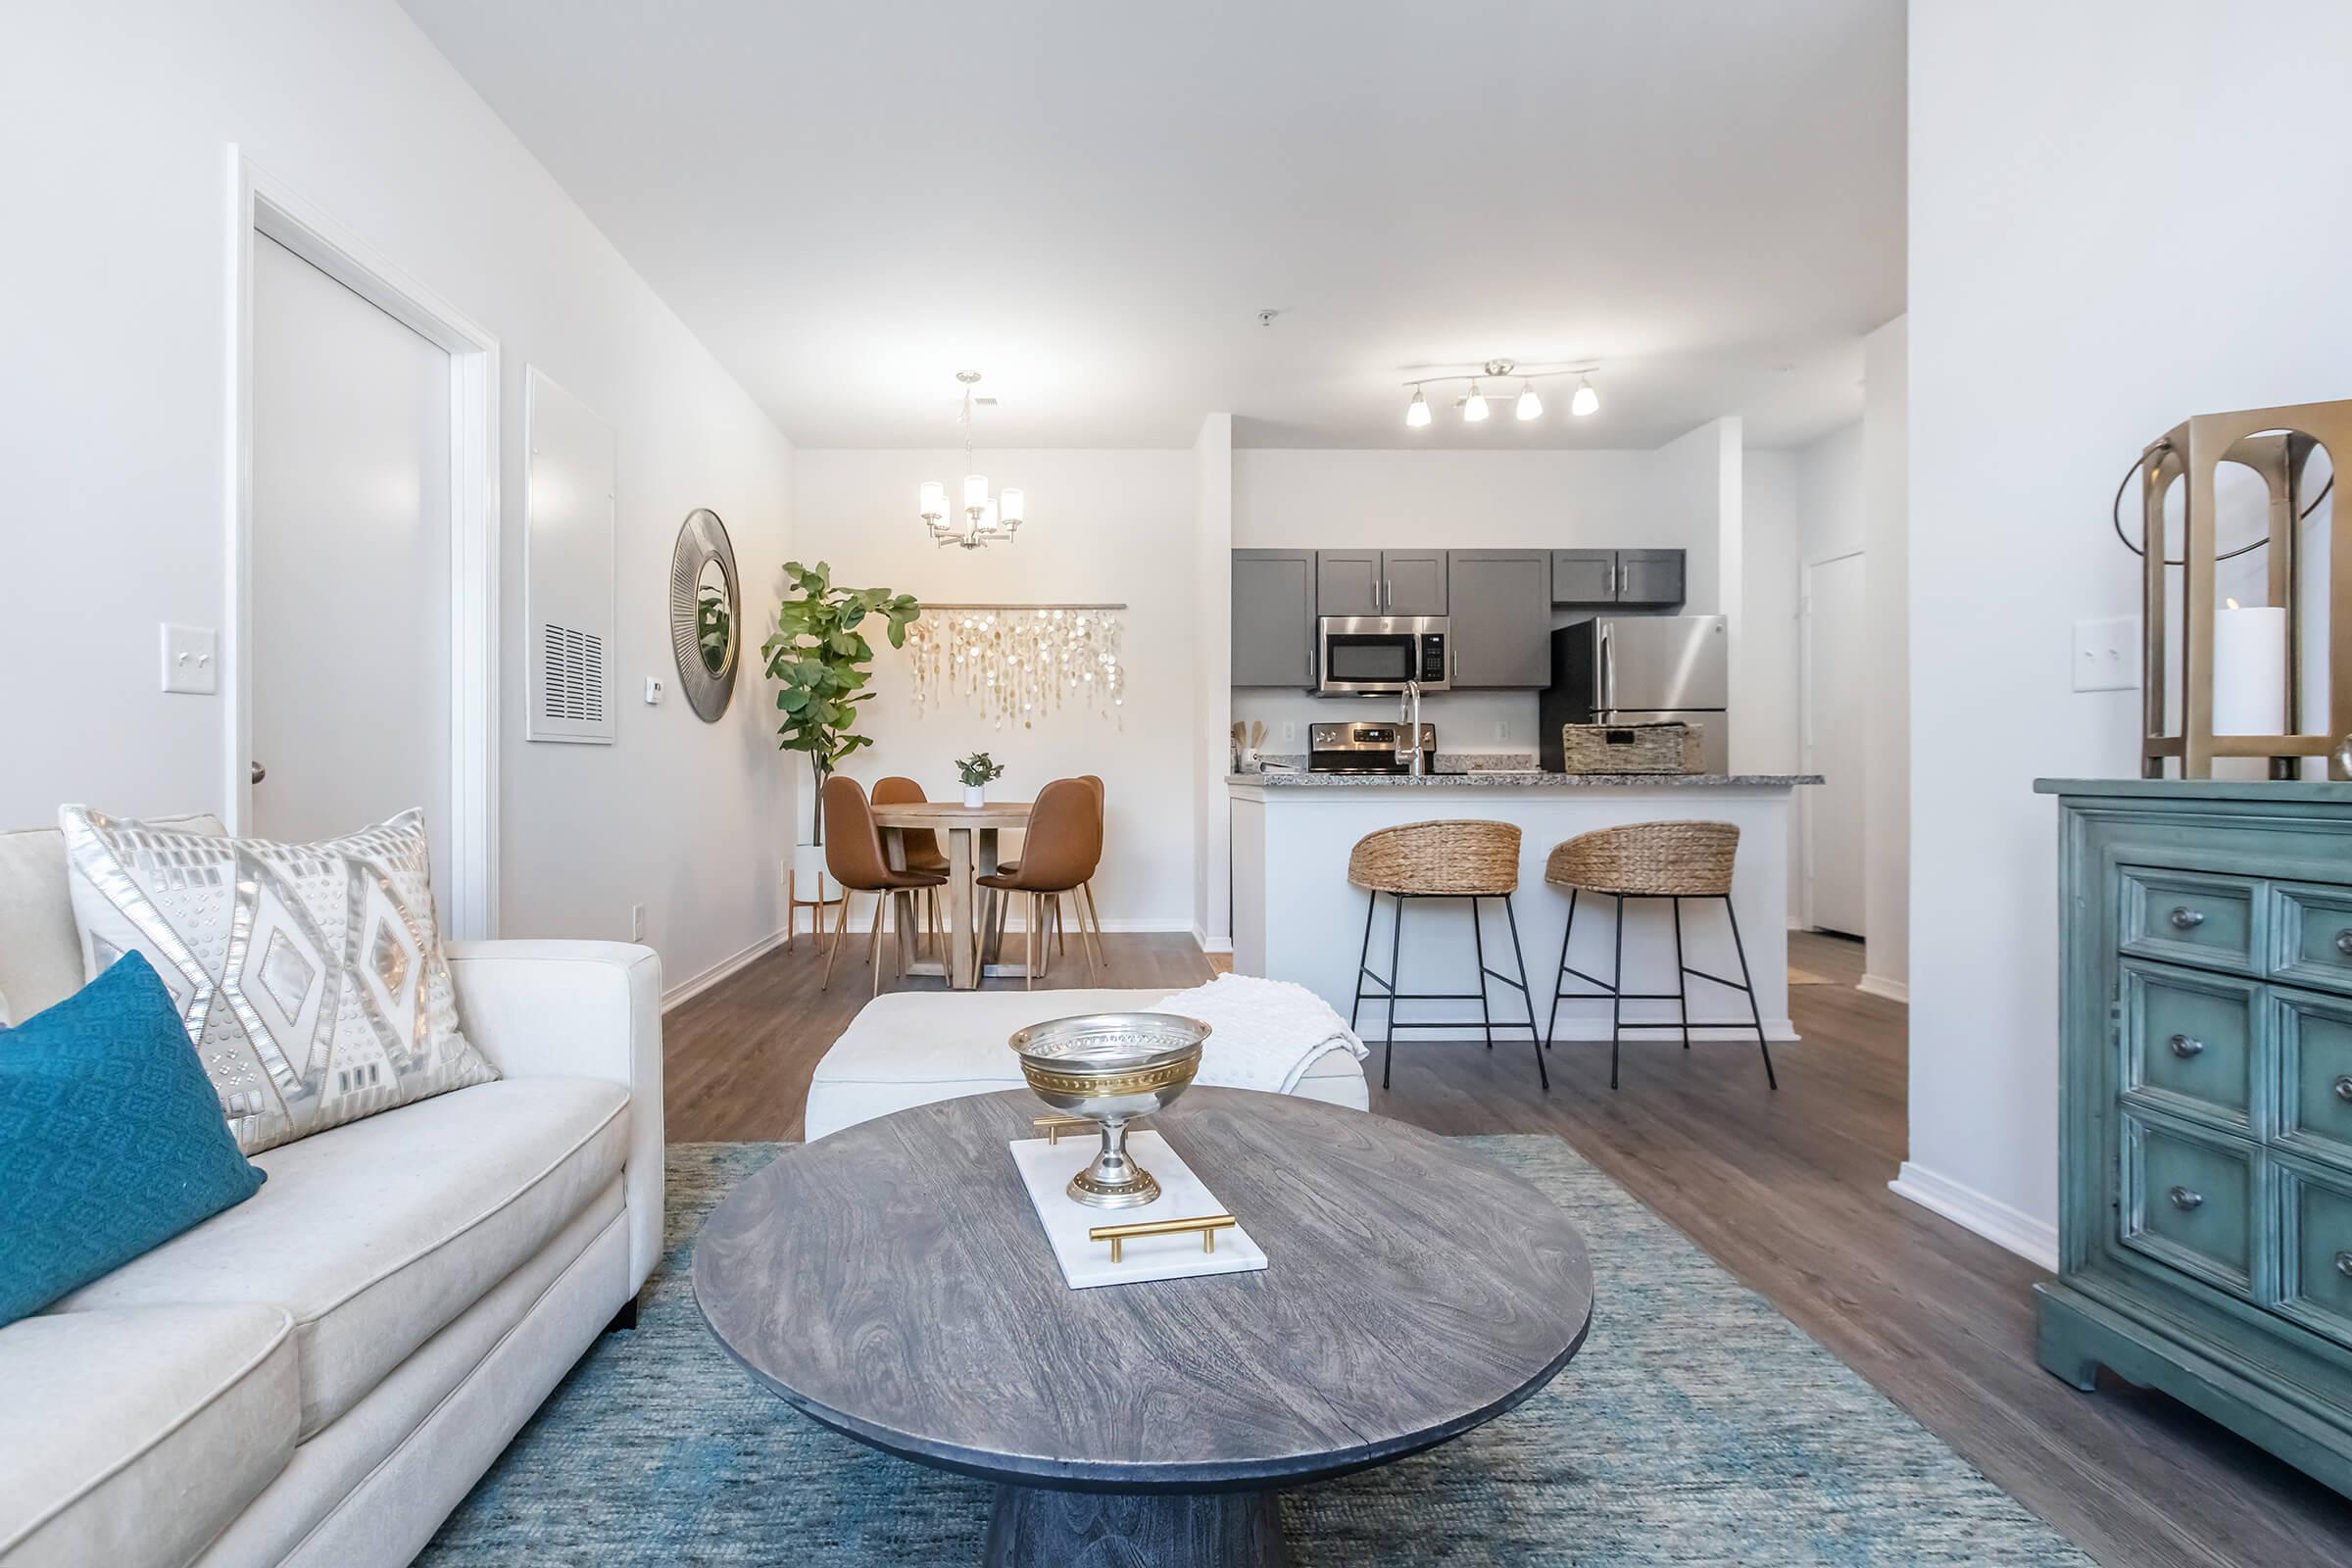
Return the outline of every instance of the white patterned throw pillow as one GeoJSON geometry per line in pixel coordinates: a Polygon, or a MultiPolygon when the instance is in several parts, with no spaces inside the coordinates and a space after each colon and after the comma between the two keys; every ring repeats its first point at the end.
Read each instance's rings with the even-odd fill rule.
{"type": "Polygon", "coordinates": [[[129,950],[143,954],[171,990],[240,1148],[249,1154],[408,1102],[497,1078],[497,1072],[463,1036],[436,926],[422,813],[413,808],[378,826],[310,846],[228,838],[153,823],[113,819],[80,806],[61,808],[72,900],[87,973],[93,977],[129,950]]]}

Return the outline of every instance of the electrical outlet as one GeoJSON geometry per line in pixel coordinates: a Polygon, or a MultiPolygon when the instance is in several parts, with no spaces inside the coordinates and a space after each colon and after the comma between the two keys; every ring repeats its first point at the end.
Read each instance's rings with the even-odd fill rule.
{"type": "Polygon", "coordinates": [[[1285,742],[1295,742],[1297,737],[1297,725],[1295,720],[1284,720],[1281,725],[1281,739],[1285,742]]]}
{"type": "Polygon", "coordinates": [[[2135,615],[2078,620],[2074,625],[2073,689],[2079,692],[2136,689],[2140,683],[2141,620],[2135,615]]]}
{"type": "Polygon", "coordinates": [[[1511,738],[1510,733],[1511,726],[1507,720],[1497,720],[1494,726],[1494,739],[1498,742],[1506,742],[1511,738]]]}
{"type": "Polygon", "coordinates": [[[642,904],[633,904],[630,907],[630,941],[641,942],[645,939],[647,923],[646,916],[646,906],[642,904]]]}

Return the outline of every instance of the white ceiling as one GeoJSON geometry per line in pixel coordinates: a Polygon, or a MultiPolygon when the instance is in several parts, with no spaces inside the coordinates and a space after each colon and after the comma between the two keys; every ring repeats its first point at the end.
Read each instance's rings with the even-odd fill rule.
{"type": "Polygon", "coordinates": [[[1859,415],[1860,335],[1904,309],[1904,9],[1898,0],[1201,0],[1153,6],[1033,0],[838,0],[822,7],[747,0],[402,0],[409,12],[799,446],[942,446],[955,440],[956,369],[978,367],[1004,404],[979,415],[977,441],[994,446],[1188,446],[1205,411],[1232,411],[1243,446],[1651,447],[1725,412],[1745,415],[1752,445],[1801,442],[1859,415]],[[1446,395],[1431,427],[1406,431],[1400,380],[1495,357],[1600,362],[1601,413],[1572,422],[1558,382],[1540,424],[1459,422],[1446,395]]]}

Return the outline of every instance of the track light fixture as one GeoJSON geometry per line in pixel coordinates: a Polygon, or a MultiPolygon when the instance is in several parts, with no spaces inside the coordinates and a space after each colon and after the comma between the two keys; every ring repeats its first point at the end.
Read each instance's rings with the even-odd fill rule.
{"type": "Polygon", "coordinates": [[[1405,416],[1406,426],[1419,429],[1431,423],[1431,414],[1423,390],[1427,385],[1467,380],[1469,390],[1458,402],[1464,422],[1479,422],[1488,418],[1491,410],[1480,386],[1483,378],[1505,380],[1517,375],[1523,386],[1514,403],[1515,417],[1523,422],[1538,419],[1544,415],[1544,403],[1532,384],[1535,379],[1573,375],[1580,379],[1568,405],[1571,416],[1582,417],[1598,412],[1599,400],[1590,378],[1598,367],[1587,364],[1530,370],[1505,358],[1486,362],[1478,370],[1424,377],[1404,383],[1412,392],[1405,416]]]}

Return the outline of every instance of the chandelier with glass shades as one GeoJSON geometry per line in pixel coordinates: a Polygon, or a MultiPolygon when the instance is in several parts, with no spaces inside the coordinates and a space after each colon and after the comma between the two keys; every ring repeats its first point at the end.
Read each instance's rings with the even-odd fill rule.
{"type": "MultiPolygon", "coordinates": [[[[1008,487],[992,499],[986,475],[968,471],[961,482],[962,506],[951,516],[947,503],[947,487],[939,481],[924,481],[919,488],[919,513],[936,546],[954,544],[965,550],[976,550],[993,543],[1012,541],[1023,519],[1025,503],[1023,490],[1008,487]]],[[[967,467],[971,466],[971,426],[975,400],[972,388],[983,378],[980,371],[967,369],[956,373],[963,388],[959,416],[967,467]]]]}
{"type": "Polygon", "coordinates": [[[1598,412],[1599,400],[1590,378],[1599,368],[1591,364],[1548,368],[1526,368],[1507,359],[1487,360],[1479,371],[1441,374],[1403,382],[1412,394],[1404,417],[1408,428],[1427,427],[1433,417],[1423,390],[1428,385],[1467,381],[1467,392],[1455,400],[1464,422],[1481,422],[1489,416],[1489,406],[1481,385],[1482,380],[1520,379],[1521,387],[1514,404],[1515,418],[1524,421],[1538,419],[1544,412],[1544,404],[1532,384],[1534,380],[1576,375],[1580,380],[1568,406],[1572,416],[1584,417],[1598,412]]]}

